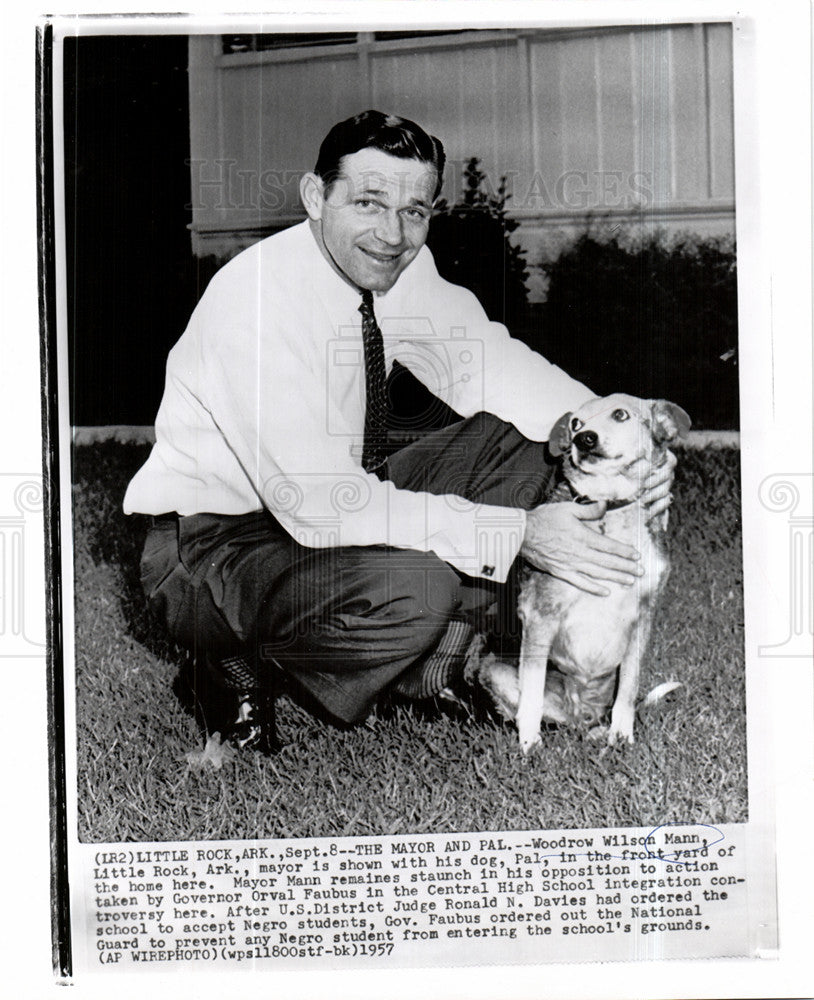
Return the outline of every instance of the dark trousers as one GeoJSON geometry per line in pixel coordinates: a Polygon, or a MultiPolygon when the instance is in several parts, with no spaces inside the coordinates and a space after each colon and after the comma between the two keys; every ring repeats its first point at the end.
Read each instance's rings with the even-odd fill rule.
{"type": "MultiPolygon", "coordinates": [[[[501,585],[462,574],[432,553],[378,546],[362,547],[306,548],[295,542],[266,510],[243,515],[200,514],[155,523],[148,533],[142,560],[142,583],[151,604],[178,642],[211,661],[242,654],[258,658],[261,684],[264,659],[272,658],[334,715],[348,723],[365,717],[378,693],[436,647],[452,618],[477,623],[484,611],[495,603],[501,585]]],[[[430,434],[392,454],[381,476],[404,490],[457,495],[479,503],[530,509],[543,501],[553,470],[545,444],[528,441],[511,425],[483,413],[430,434]]]]}

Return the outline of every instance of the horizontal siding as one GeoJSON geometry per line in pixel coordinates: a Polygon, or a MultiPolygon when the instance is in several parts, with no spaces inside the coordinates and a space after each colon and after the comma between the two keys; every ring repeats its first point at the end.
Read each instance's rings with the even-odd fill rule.
{"type": "Polygon", "coordinates": [[[374,55],[370,58],[373,106],[413,119],[442,139],[448,157],[449,171],[444,192],[447,197],[455,199],[466,159],[475,154],[482,159],[482,168],[493,178],[498,178],[501,171],[519,166],[523,151],[515,149],[509,164],[506,160],[507,150],[517,146],[517,96],[519,88],[516,44],[511,46],[465,47],[445,51],[442,58],[432,50],[374,55]]]}
{"type": "Polygon", "coordinates": [[[333,123],[371,105],[415,119],[445,142],[449,164],[443,195],[453,202],[460,191],[463,166],[469,157],[478,156],[493,186],[506,174],[512,196],[508,207],[522,224],[517,237],[533,254],[543,254],[593,212],[635,222],[643,208],[654,225],[717,233],[734,231],[734,159],[731,25],[725,23],[582,31],[472,32],[445,38],[420,39],[420,44],[371,42],[333,48],[223,56],[214,36],[190,39],[190,88],[193,189],[193,245],[198,253],[226,254],[303,216],[298,194],[298,177],[313,166],[319,142],[333,123]]]}
{"type": "Polygon", "coordinates": [[[707,25],[704,29],[706,42],[707,78],[711,159],[710,166],[711,175],[710,196],[714,199],[734,199],[735,182],[734,176],[733,107],[733,62],[731,28],[727,25],[707,25]]]}

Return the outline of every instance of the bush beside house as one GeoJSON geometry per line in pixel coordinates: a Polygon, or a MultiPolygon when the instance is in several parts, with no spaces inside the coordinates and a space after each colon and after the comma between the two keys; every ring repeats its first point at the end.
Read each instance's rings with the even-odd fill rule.
{"type": "MultiPolygon", "coordinates": [[[[736,429],[739,425],[737,351],[738,347],[736,258],[733,240],[688,236],[671,238],[642,224],[626,231],[605,222],[590,219],[584,232],[553,261],[542,263],[548,292],[544,303],[528,303],[526,284],[528,273],[524,252],[510,240],[518,223],[507,216],[508,195],[503,180],[495,193],[489,191],[477,158],[468,162],[461,199],[451,208],[444,203],[432,224],[429,242],[442,277],[471,289],[478,296],[490,318],[506,323],[512,333],[603,395],[619,390],[649,398],[669,398],[686,409],[698,429],[736,429]]],[[[393,390],[394,406],[415,418],[416,411],[430,412],[441,424],[450,418],[447,411],[429,405],[424,392],[403,372],[397,372],[393,390]]]]}

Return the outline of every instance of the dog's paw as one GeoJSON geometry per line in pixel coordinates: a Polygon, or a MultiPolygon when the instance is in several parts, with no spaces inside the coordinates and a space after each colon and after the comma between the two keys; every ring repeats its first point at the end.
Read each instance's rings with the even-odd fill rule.
{"type": "Polygon", "coordinates": [[[609,746],[613,746],[622,743],[634,744],[635,740],[633,732],[633,726],[631,721],[630,725],[624,724],[612,724],[608,732],[608,737],[607,741],[609,746]]]}
{"type": "Polygon", "coordinates": [[[542,740],[540,734],[538,732],[532,736],[520,736],[520,745],[523,755],[527,756],[531,753],[538,747],[542,745],[542,740]]]}
{"type": "Polygon", "coordinates": [[[513,721],[516,716],[519,699],[519,685],[517,668],[498,660],[491,652],[481,660],[476,676],[477,681],[483,690],[487,692],[495,709],[501,717],[508,721],[513,721]]]}

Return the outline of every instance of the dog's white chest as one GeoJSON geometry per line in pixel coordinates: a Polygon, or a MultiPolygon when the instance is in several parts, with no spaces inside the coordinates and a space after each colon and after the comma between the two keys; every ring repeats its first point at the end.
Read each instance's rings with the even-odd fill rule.
{"type": "Polygon", "coordinates": [[[532,618],[541,616],[550,620],[550,659],[564,672],[588,680],[604,675],[618,666],[629,643],[631,631],[642,613],[646,614],[658,593],[669,566],[667,555],[655,541],[643,521],[640,507],[630,505],[610,512],[595,527],[617,540],[634,546],[640,554],[643,573],[631,587],[610,582],[606,584],[610,592],[607,596],[595,596],[549,575],[531,571],[522,586],[518,607],[525,624],[532,618]]]}

